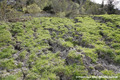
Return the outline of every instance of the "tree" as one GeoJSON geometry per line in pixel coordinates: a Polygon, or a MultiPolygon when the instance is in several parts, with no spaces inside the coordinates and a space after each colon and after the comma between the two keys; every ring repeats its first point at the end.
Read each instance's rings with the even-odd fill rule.
{"type": "Polygon", "coordinates": [[[104,5],[105,0],[102,0],[102,3],[100,7],[99,13],[101,14],[105,14],[106,12],[105,3],[104,5]]]}
{"type": "Polygon", "coordinates": [[[35,3],[35,1],[33,0],[27,0],[26,4],[29,5],[35,3]]]}
{"type": "Polygon", "coordinates": [[[7,0],[3,0],[5,1],[1,1],[0,4],[0,18],[4,20],[6,19],[6,13],[8,8],[7,4],[7,0]]]}
{"type": "Polygon", "coordinates": [[[77,3],[79,4],[83,4],[87,1],[85,0],[72,0],[72,1],[77,3]]]}
{"type": "Polygon", "coordinates": [[[101,8],[104,8],[104,0],[102,0],[101,8]]]}
{"type": "Polygon", "coordinates": [[[50,6],[52,0],[35,0],[35,2],[41,9],[45,9],[43,8],[50,6]]]}
{"type": "Polygon", "coordinates": [[[0,2],[0,19],[3,20],[8,20],[8,19],[20,17],[20,16],[23,14],[15,9],[14,8],[14,4],[13,4],[9,2],[7,1],[9,0],[4,0],[0,2]]]}
{"type": "Polygon", "coordinates": [[[108,2],[107,9],[107,13],[110,14],[115,14],[115,8],[114,10],[115,6],[113,3],[114,3],[114,0],[108,0],[107,4],[108,2]]]}

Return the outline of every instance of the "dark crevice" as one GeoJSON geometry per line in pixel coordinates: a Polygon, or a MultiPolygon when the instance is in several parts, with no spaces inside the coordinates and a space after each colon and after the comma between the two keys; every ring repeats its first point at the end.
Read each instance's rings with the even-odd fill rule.
{"type": "Polygon", "coordinates": [[[51,14],[55,14],[54,10],[53,12],[53,8],[50,4],[49,6],[44,7],[43,11],[44,11],[51,14]]]}
{"type": "Polygon", "coordinates": [[[21,80],[25,80],[27,74],[23,72],[25,71],[21,68],[22,73],[23,75],[23,79],[21,80]]]}
{"type": "Polygon", "coordinates": [[[21,44],[17,44],[14,46],[15,50],[21,51],[22,49],[20,45],[21,44]]]}

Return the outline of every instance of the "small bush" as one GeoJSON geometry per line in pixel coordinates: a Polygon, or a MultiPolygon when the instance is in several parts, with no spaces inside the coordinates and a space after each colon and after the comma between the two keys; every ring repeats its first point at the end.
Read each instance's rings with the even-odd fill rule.
{"type": "Polygon", "coordinates": [[[13,59],[7,59],[9,60],[4,60],[0,61],[0,67],[3,68],[8,69],[12,69],[16,68],[16,64],[15,66],[14,61],[13,59]]]}
{"type": "Polygon", "coordinates": [[[19,54],[21,60],[24,60],[26,56],[27,51],[24,51],[19,54]]]}
{"type": "Polygon", "coordinates": [[[9,9],[9,10],[6,14],[6,19],[7,19],[20,18],[23,14],[23,13],[18,11],[14,9],[9,9]]]}
{"type": "Polygon", "coordinates": [[[66,13],[64,12],[59,12],[55,14],[57,15],[55,16],[61,17],[65,17],[66,13]]]}
{"type": "Polygon", "coordinates": [[[0,59],[8,58],[12,57],[12,55],[15,51],[11,48],[13,47],[7,47],[9,48],[2,49],[0,53],[0,59]]]}
{"type": "Polygon", "coordinates": [[[120,64],[120,55],[117,55],[115,58],[115,62],[119,64],[120,64]]]}
{"type": "Polygon", "coordinates": [[[118,49],[119,50],[115,50],[115,53],[119,55],[120,54],[120,50],[118,49]]]}
{"type": "Polygon", "coordinates": [[[115,43],[111,45],[114,49],[120,49],[120,44],[119,43],[115,43]]]}
{"type": "Polygon", "coordinates": [[[26,77],[26,80],[34,80],[38,79],[39,76],[36,74],[32,72],[29,72],[26,77]]]}
{"type": "Polygon", "coordinates": [[[115,54],[113,50],[108,48],[100,47],[96,49],[96,51],[99,55],[99,56],[104,58],[107,54],[110,58],[114,58],[115,56],[115,54]]]}
{"type": "Polygon", "coordinates": [[[2,80],[17,80],[17,77],[13,75],[9,75],[9,76],[4,77],[6,78],[2,78],[2,80]]]}
{"type": "Polygon", "coordinates": [[[25,8],[23,8],[23,10],[26,14],[26,11],[28,13],[32,13],[32,14],[41,12],[42,11],[38,5],[36,4],[32,4],[30,5],[25,8]]]}
{"type": "Polygon", "coordinates": [[[11,41],[11,33],[7,30],[2,30],[4,29],[0,30],[0,47],[7,44],[7,43],[11,41]]]}
{"type": "Polygon", "coordinates": [[[115,73],[111,70],[106,70],[108,69],[101,71],[105,76],[113,76],[114,74],[115,73]]]}

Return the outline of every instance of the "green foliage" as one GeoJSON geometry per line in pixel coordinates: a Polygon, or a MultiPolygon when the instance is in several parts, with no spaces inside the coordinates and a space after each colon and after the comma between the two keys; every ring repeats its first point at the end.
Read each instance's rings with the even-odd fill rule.
{"type": "Polygon", "coordinates": [[[59,72],[59,69],[58,68],[63,66],[64,64],[63,60],[61,60],[61,59],[58,55],[58,58],[56,58],[57,56],[57,54],[52,54],[48,53],[50,54],[44,55],[39,56],[42,58],[38,58],[40,59],[36,60],[35,65],[33,65],[32,71],[41,75],[41,78],[48,78],[53,79],[57,78],[57,77],[54,72],[57,72],[57,68],[59,72]],[[47,75],[48,73],[48,77],[47,75]]]}
{"type": "Polygon", "coordinates": [[[13,56],[11,55],[15,53],[15,51],[12,46],[9,46],[1,50],[0,55],[0,59],[9,58],[13,56]]]}
{"type": "Polygon", "coordinates": [[[7,42],[11,41],[11,35],[9,31],[5,30],[1,30],[0,33],[0,42],[7,42]]]}
{"type": "Polygon", "coordinates": [[[10,19],[19,18],[23,15],[23,13],[18,11],[14,9],[9,9],[9,10],[6,14],[6,19],[10,19]]]}
{"type": "Polygon", "coordinates": [[[5,20],[6,16],[7,15],[5,15],[7,10],[9,9],[7,5],[7,0],[3,0],[5,1],[0,2],[0,19],[1,19],[5,20]]]}
{"type": "Polygon", "coordinates": [[[81,66],[79,65],[73,64],[75,65],[72,65],[66,66],[66,70],[65,68],[66,72],[65,74],[71,79],[76,80],[76,76],[86,76],[87,75],[87,71],[85,71],[85,68],[82,64],[81,66]]]}
{"type": "Polygon", "coordinates": [[[25,59],[27,52],[25,49],[24,51],[22,51],[19,55],[20,59],[23,60],[25,59]]]}
{"type": "Polygon", "coordinates": [[[1,79],[3,80],[16,80],[17,78],[17,77],[13,75],[9,75],[11,76],[8,76],[4,78],[1,79]]]}
{"type": "Polygon", "coordinates": [[[119,49],[120,48],[120,44],[118,43],[113,43],[111,46],[115,49],[119,49]]]}
{"type": "Polygon", "coordinates": [[[120,62],[120,55],[117,55],[115,58],[115,62],[119,64],[120,62]]]}
{"type": "Polygon", "coordinates": [[[0,60],[1,65],[0,66],[1,68],[8,69],[12,69],[16,68],[16,66],[13,59],[8,59],[4,60],[0,60]]]}
{"type": "Polygon", "coordinates": [[[63,39],[59,39],[59,41],[63,46],[68,47],[73,47],[73,43],[72,43],[69,41],[64,41],[63,39]]]}
{"type": "Polygon", "coordinates": [[[66,16],[65,12],[60,12],[55,14],[57,15],[55,16],[61,17],[65,17],[66,16]]]}
{"type": "Polygon", "coordinates": [[[23,8],[23,10],[26,14],[28,12],[29,13],[33,13],[31,14],[36,13],[38,13],[42,11],[38,5],[36,4],[32,4],[30,5],[25,8],[23,8]]]}
{"type": "Polygon", "coordinates": [[[104,59],[105,55],[107,55],[111,58],[114,58],[115,56],[115,54],[113,50],[108,48],[102,47],[98,47],[100,48],[96,48],[96,51],[99,55],[100,53],[102,58],[103,57],[104,59]]]}
{"type": "Polygon", "coordinates": [[[7,30],[7,26],[5,25],[1,25],[0,28],[0,47],[3,47],[1,46],[8,44],[6,43],[11,42],[11,33],[7,30]]]}
{"type": "Polygon", "coordinates": [[[26,76],[26,80],[35,80],[40,76],[32,72],[28,72],[28,75],[26,76]]]}
{"type": "Polygon", "coordinates": [[[118,56],[120,54],[120,50],[118,49],[119,50],[115,50],[115,52],[118,56]]]}
{"type": "Polygon", "coordinates": [[[94,49],[84,48],[82,49],[83,51],[86,55],[87,56],[91,58],[92,60],[92,62],[96,62],[98,59],[97,60],[98,56],[99,55],[95,54],[95,50],[94,49]]]}
{"type": "Polygon", "coordinates": [[[81,54],[77,54],[76,51],[71,51],[68,53],[68,57],[75,59],[81,60],[81,54]]]}
{"type": "Polygon", "coordinates": [[[45,7],[50,5],[51,3],[51,1],[47,0],[35,0],[35,3],[43,10],[45,7]]]}
{"type": "MultiPolygon", "coordinates": [[[[64,76],[67,80],[68,79],[76,80],[75,76],[88,76],[89,72],[88,68],[86,68],[87,64],[85,64],[85,59],[86,61],[88,57],[92,60],[90,64],[92,65],[93,64],[90,69],[94,70],[94,66],[98,65],[97,62],[99,58],[106,59],[106,58],[111,60],[117,64],[119,64],[120,62],[120,52],[119,48],[120,28],[116,27],[119,23],[119,15],[115,16],[116,15],[98,15],[101,17],[105,19],[106,20],[111,20],[106,22],[106,24],[94,20],[89,16],[85,16],[77,17],[74,19],[63,18],[53,17],[46,17],[34,18],[31,20],[25,22],[7,23],[0,23],[0,68],[2,68],[2,72],[6,71],[7,69],[8,73],[12,73],[10,77],[6,75],[3,79],[18,79],[18,77],[23,77],[22,73],[20,73],[17,77],[17,73],[14,72],[14,70],[26,67],[28,70],[25,72],[26,76],[25,80],[38,80],[36,79],[46,80],[50,79],[51,80],[55,80],[60,79],[60,76],[64,76]],[[14,76],[12,75],[15,74],[14,76]]],[[[117,74],[112,71],[104,70],[106,71],[102,71],[103,74],[108,75],[117,74]]]]}
{"type": "Polygon", "coordinates": [[[109,76],[114,76],[114,72],[111,70],[104,70],[102,71],[101,71],[104,75],[109,76]]]}

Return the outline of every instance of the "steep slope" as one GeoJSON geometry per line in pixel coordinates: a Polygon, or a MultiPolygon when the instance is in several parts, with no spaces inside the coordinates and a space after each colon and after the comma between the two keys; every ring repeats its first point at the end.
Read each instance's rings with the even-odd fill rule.
{"type": "MultiPolygon", "coordinates": [[[[77,80],[76,76],[92,76],[90,75],[101,76],[105,75],[112,76],[120,76],[120,22],[120,16],[118,15],[102,15],[98,16],[85,16],[77,17],[73,19],[62,18],[52,17],[46,17],[34,18],[31,20],[25,22],[5,23],[4,22],[0,23],[0,79],[3,80],[77,80]]],[[[110,79],[113,80],[118,80],[116,79],[110,79]]],[[[106,80],[108,79],[103,79],[106,80]]]]}

